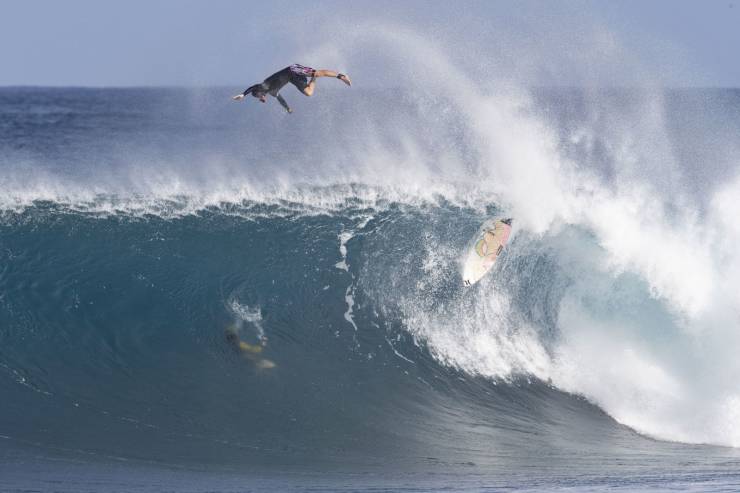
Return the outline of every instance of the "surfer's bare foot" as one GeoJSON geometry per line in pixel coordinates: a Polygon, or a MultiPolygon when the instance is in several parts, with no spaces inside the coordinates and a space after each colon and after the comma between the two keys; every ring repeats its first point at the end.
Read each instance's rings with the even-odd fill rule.
{"type": "Polygon", "coordinates": [[[241,94],[234,96],[232,99],[236,101],[240,101],[244,99],[244,94],[241,94]]]}
{"type": "Polygon", "coordinates": [[[338,78],[342,81],[349,86],[351,86],[351,81],[349,77],[347,75],[343,74],[338,74],[337,78],[338,78]]]}

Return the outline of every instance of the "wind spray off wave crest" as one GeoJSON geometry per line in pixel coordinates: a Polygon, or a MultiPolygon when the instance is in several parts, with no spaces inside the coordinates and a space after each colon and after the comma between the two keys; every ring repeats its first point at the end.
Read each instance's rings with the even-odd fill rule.
{"type": "MultiPolygon", "coordinates": [[[[516,219],[522,232],[497,275],[467,297],[453,296],[441,303],[427,304],[428,289],[410,285],[397,303],[412,334],[427,344],[440,361],[473,373],[506,380],[517,374],[530,374],[596,402],[617,420],[653,437],[689,442],[740,446],[740,436],[734,423],[738,414],[736,383],[740,371],[731,350],[740,344],[740,321],[732,295],[740,289],[734,266],[738,260],[733,222],[727,220],[727,190],[713,188],[698,191],[690,176],[703,165],[701,153],[693,153],[691,162],[677,152],[676,129],[666,112],[681,112],[681,94],[656,90],[552,91],[548,96],[494,83],[497,75],[467,70],[453,62],[446,51],[408,31],[377,26],[349,40],[347,49],[387,48],[391,66],[403,74],[416,115],[423,115],[423,125],[398,126],[399,151],[374,175],[393,176],[393,169],[416,170],[415,183],[437,180],[467,182],[481,204],[494,203],[516,219]],[[530,308],[543,303],[539,296],[547,297],[558,313],[545,324],[530,308]],[[456,153],[424,153],[431,135],[434,145],[445,140],[456,153]],[[443,138],[444,129],[455,128],[455,138],[443,138]],[[530,268],[544,259],[550,269],[530,268]]],[[[440,269],[423,276],[447,276],[464,239],[430,244],[421,263],[445,251],[440,269]]],[[[701,133],[690,136],[697,142],[710,136],[701,133]]],[[[399,277],[393,285],[405,286],[399,277]]],[[[390,302],[381,292],[377,298],[390,302]]]]}

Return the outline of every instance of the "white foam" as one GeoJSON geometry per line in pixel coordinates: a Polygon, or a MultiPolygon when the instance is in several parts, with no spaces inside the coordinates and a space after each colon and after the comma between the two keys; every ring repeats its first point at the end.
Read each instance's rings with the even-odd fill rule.
{"type": "Polygon", "coordinates": [[[462,369],[471,374],[507,380],[517,375],[531,375],[546,379],[549,373],[550,359],[536,332],[530,327],[512,322],[505,297],[500,293],[489,291],[471,306],[446,307],[444,311],[430,312],[419,307],[411,308],[411,302],[406,306],[408,314],[405,321],[414,336],[424,341],[436,357],[445,364],[462,369]]]}
{"type": "Polygon", "coordinates": [[[251,325],[255,329],[255,333],[258,339],[265,339],[265,333],[262,324],[262,314],[260,306],[250,307],[250,306],[239,303],[237,299],[233,298],[229,301],[228,305],[231,311],[237,318],[238,323],[240,326],[245,322],[251,325]]]}
{"type": "Polygon", "coordinates": [[[347,287],[345,294],[345,302],[347,306],[347,309],[344,314],[344,319],[352,326],[355,331],[358,331],[358,328],[355,322],[353,317],[354,307],[355,302],[354,299],[354,284],[347,287]]]}
{"type": "MultiPolygon", "coordinates": [[[[349,272],[349,265],[347,261],[347,242],[354,237],[357,231],[363,229],[373,217],[373,215],[362,214],[356,218],[357,224],[350,230],[343,231],[338,235],[341,260],[335,264],[335,268],[349,272]]],[[[355,288],[355,275],[350,273],[351,284],[346,288],[345,295],[345,301],[347,308],[344,314],[344,318],[352,326],[355,331],[358,331],[358,327],[353,317],[355,301],[354,298],[355,288]]]]}
{"type": "MultiPolygon", "coordinates": [[[[595,100],[594,117],[572,133],[576,143],[601,142],[613,163],[608,177],[593,172],[586,163],[575,163],[561,155],[558,137],[535,113],[527,94],[510,83],[482,88],[476,75],[458,66],[435,43],[407,31],[383,27],[347,41],[348,51],[369,45],[387,48],[395,70],[418,96],[414,101],[422,114],[429,111],[421,136],[415,141],[416,124],[404,133],[401,152],[381,152],[383,166],[367,160],[369,169],[379,168],[389,182],[401,183],[413,176],[415,185],[454,180],[469,173],[471,196],[484,196],[506,208],[533,240],[548,239],[567,226],[576,226],[592,236],[592,254],[584,258],[557,251],[574,282],[564,295],[557,322],[558,335],[547,352],[539,329],[514,311],[505,288],[492,281],[471,301],[452,300],[438,307],[426,302],[424,289],[410,290],[394,303],[402,308],[408,329],[444,363],[493,378],[508,378],[519,373],[550,379],[561,388],[587,397],[621,422],[653,437],[739,446],[737,382],[740,376],[736,347],[740,347],[740,315],[736,308],[740,295],[740,254],[736,253],[740,233],[737,223],[739,184],[733,183],[710,199],[709,217],[701,215],[702,206],[686,194],[687,184],[673,153],[660,91],[647,91],[635,111],[595,100]],[[418,150],[429,137],[443,139],[442,130],[454,124],[463,126],[476,155],[474,165],[455,158],[444,164],[418,150]],[[623,317],[620,311],[639,310],[640,317],[623,317]],[[430,170],[440,171],[430,179],[430,170]]],[[[427,255],[421,259],[427,276],[441,275],[439,260],[427,255]]]]}
{"type": "Polygon", "coordinates": [[[349,240],[354,236],[352,232],[344,231],[339,234],[338,238],[340,241],[339,252],[340,250],[341,260],[334,265],[341,270],[348,271],[349,267],[347,263],[347,249],[346,245],[349,240]]]}

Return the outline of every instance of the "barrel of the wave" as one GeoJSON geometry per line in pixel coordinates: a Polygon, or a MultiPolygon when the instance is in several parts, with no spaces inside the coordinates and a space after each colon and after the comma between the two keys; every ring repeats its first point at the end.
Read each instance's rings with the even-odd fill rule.
{"type": "Polygon", "coordinates": [[[485,221],[471,241],[468,247],[462,272],[463,281],[465,286],[471,286],[479,281],[492,268],[508,241],[512,228],[512,219],[493,218],[485,221]]]}

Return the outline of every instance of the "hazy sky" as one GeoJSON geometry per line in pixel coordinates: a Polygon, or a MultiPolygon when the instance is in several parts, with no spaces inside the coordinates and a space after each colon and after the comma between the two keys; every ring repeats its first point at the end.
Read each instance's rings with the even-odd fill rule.
{"type": "Polygon", "coordinates": [[[388,84],[393,77],[387,61],[396,50],[383,29],[401,30],[441,48],[448,59],[460,61],[461,70],[483,64],[510,73],[528,83],[540,85],[625,84],[655,83],[676,86],[740,86],[740,2],[733,0],[672,1],[644,0],[596,1],[472,1],[468,2],[396,1],[307,1],[158,0],[0,0],[0,85],[113,86],[148,85],[248,85],[293,62],[347,71],[370,87],[388,84]]]}

